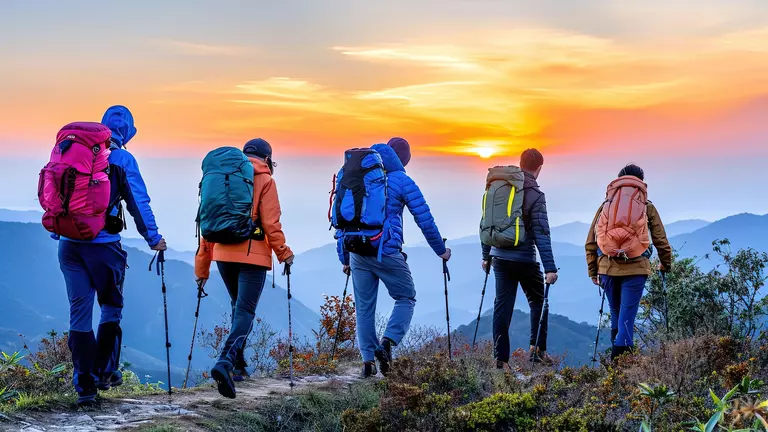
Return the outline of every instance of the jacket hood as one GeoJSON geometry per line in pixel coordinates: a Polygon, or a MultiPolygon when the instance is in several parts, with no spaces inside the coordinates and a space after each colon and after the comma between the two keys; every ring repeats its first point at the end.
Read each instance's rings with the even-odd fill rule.
{"type": "Polygon", "coordinates": [[[265,161],[257,157],[249,156],[247,157],[251,162],[254,168],[255,174],[266,174],[273,175],[269,167],[265,161]]]}
{"type": "Polygon", "coordinates": [[[372,146],[371,149],[377,151],[381,157],[383,162],[385,171],[388,172],[393,172],[400,171],[405,172],[405,169],[402,163],[396,153],[395,150],[386,144],[380,143],[372,146]]]}
{"type": "Polygon", "coordinates": [[[135,135],[137,130],[134,124],[134,119],[132,113],[125,106],[117,105],[109,108],[105,113],[102,119],[101,123],[108,127],[112,133],[112,142],[119,147],[125,146],[135,135]]]}

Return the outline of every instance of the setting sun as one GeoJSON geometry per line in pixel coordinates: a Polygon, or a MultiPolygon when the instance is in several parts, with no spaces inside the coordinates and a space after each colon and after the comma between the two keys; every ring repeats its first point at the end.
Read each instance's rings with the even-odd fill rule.
{"type": "Polygon", "coordinates": [[[477,147],[472,149],[472,152],[475,153],[482,158],[487,159],[493,156],[496,152],[497,151],[493,148],[489,147],[482,146],[484,147],[477,147]]]}

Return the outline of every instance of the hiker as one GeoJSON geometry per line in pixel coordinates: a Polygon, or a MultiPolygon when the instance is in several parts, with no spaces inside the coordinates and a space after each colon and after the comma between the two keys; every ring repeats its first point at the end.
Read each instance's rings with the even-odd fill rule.
{"type": "Polygon", "coordinates": [[[515,305],[518,283],[521,287],[530,305],[530,338],[529,357],[534,362],[550,361],[547,351],[548,316],[541,317],[544,303],[545,284],[554,284],[558,278],[551,242],[545,195],[540,189],[537,181],[544,163],[543,155],[537,149],[528,149],[523,152],[520,159],[520,167],[496,167],[489,170],[486,194],[483,201],[484,211],[482,226],[501,225],[506,218],[508,229],[500,233],[492,229],[481,231],[482,249],[482,267],[485,272],[489,272],[492,264],[496,281],[496,295],[494,303],[493,328],[494,354],[497,368],[502,369],[508,364],[510,356],[509,329],[515,305]],[[494,222],[485,220],[488,214],[501,215],[501,219],[494,222]],[[542,261],[545,275],[541,270],[536,257],[537,249],[542,261]],[[511,235],[508,241],[496,236],[507,233],[511,235]],[[498,187],[504,188],[497,195],[493,194],[498,187]],[[499,186],[494,182],[501,179],[499,186]],[[509,187],[510,182],[516,186],[509,187]],[[494,195],[501,199],[493,199],[494,195]]]}
{"type": "Polygon", "coordinates": [[[247,141],[242,151],[232,147],[218,149],[211,152],[203,163],[204,178],[201,184],[201,203],[199,219],[201,226],[200,246],[195,258],[195,271],[198,284],[204,284],[210,276],[211,261],[216,261],[219,272],[230,296],[232,309],[232,326],[218,360],[211,371],[211,376],[217,382],[219,394],[229,398],[236,398],[235,383],[248,377],[247,366],[244,356],[245,342],[251,332],[257,306],[264,286],[267,273],[272,267],[274,252],[280,262],[290,266],[294,259],[294,254],[287,245],[280,220],[281,212],[276,183],[272,176],[275,165],[272,160],[272,148],[268,142],[260,138],[247,141]],[[238,222],[230,216],[238,212],[226,206],[233,202],[246,202],[244,238],[238,239],[234,230],[227,227],[229,222],[238,222]],[[245,168],[246,178],[235,178],[240,174],[217,175],[216,170],[224,170],[233,159],[237,162],[234,169],[245,168]],[[235,188],[235,184],[246,185],[249,196],[240,197],[235,188]],[[224,227],[218,231],[209,233],[209,226],[224,227]]]}
{"type": "Polygon", "coordinates": [[[655,207],[647,197],[647,186],[644,182],[644,171],[639,167],[630,163],[620,171],[617,178],[608,185],[606,199],[598,211],[590,227],[585,246],[589,277],[603,290],[609,302],[611,313],[612,360],[633,349],[634,322],[646,282],[652,271],[650,261],[654,245],[657,249],[660,261],[659,270],[665,272],[672,268],[672,249],[668,241],[663,223],[655,207]]]}
{"type": "MultiPolygon", "coordinates": [[[[414,309],[416,293],[406,255],[402,252],[403,238],[403,213],[405,206],[410,211],[433,251],[442,259],[449,260],[452,252],[445,245],[422,193],[416,183],[406,174],[405,167],[411,159],[410,144],[404,138],[393,138],[386,144],[377,144],[366,150],[384,167],[379,175],[386,176],[386,197],[381,193],[381,229],[369,231],[362,230],[362,234],[351,229],[337,229],[337,249],[344,273],[352,276],[354,289],[359,347],[364,363],[362,376],[366,378],[375,376],[377,372],[375,360],[378,360],[382,375],[388,375],[392,358],[392,348],[400,343],[409,328],[414,309]],[[395,303],[382,339],[377,339],[375,320],[379,281],[383,282],[395,303]],[[370,243],[371,248],[367,251],[358,242],[370,243]]],[[[373,183],[372,188],[385,183],[373,183]]],[[[342,198],[336,197],[343,208],[342,198]]],[[[374,196],[378,190],[367,192],[374,196]]]]}
{"type": "MultiPolygon", "coordinates": [[[[122,384],[122,374],[119,369],[119,364],[122,335],[120,324],[123,306],[123,288],[128,254],[121,247],[121,232],[126,226],[122,204],[123,200],[136,225],[137,229],[152,250],[163,251],[167,249],[166,242],[159,233],[150,204],[150,199],[135,158],[124,148],[137,132],[131,112],[125,106],[113,106],[106,111],[101,121],[109,141],[108,170],[101,172],[108,175],[109,189],[105,220],[100,220],[98,227],[102,229],[87,239],[55,234],[51,236],[60,240],[58,255],[61,269],[66,284],[70,307],[69,347],[71,351],[74,370],[73,383],[78,394],[77,405],[88,406],[95,402],[97,390],[107,390],[122,384]],[[102,310],[97,333],[94,337],[92,322],[94,294],[102,310]]],[[[76,151],[75,135],[94,133],[92,128],[76,126],[64,133],[65,137],[56,144],[62,154],[76,151]]],[[[103,148],[92,151],[88,148],[86,152],[87,164],[105,155],[103,148]]],[[[85,185],[92,184],[87,188],[97,191],[99,182],[94,174],[90,181],[86,180],[85,185]]]]}

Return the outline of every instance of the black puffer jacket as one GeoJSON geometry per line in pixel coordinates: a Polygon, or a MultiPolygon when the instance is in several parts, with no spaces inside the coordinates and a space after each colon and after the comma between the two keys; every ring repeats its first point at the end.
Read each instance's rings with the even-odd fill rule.
{"type": "Polygon", "coordinates": [[[541,191],[537,182],[533,175],[526,172],[525,175],[523,209],[523,219],[526,229],[526,240],[515,248],[503,249],[482,245],[483,260],[487,260],[491,257],[514,262],[536,262],[536,248],[538,250],[546,273],[556,273],[557,269],[554,258],[551,244],[550,231],[546,206],[545,194],[541,191]]]}

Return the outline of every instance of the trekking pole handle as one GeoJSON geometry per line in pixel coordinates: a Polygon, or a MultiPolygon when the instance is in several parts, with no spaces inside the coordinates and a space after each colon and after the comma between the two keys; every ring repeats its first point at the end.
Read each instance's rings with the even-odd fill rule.
{"type": "Polygon", "coordinates": [[[205,292],[204,288],[207,282],[207,279],[200,279],[198,282],[198,297],[203,298],[208,296],[208,293],[205,292]]]}
{"type": "MultiPolygon", "coordinates": [[[[446,276],[448,280],[449,282],[450,280],[450,273],[447,264],[447,260],[443,259],[443,272],[446,276]]],[[[445,238],[442,239],[444,244],[445,246],[447,242],[447,239],[445,238]]]]}

